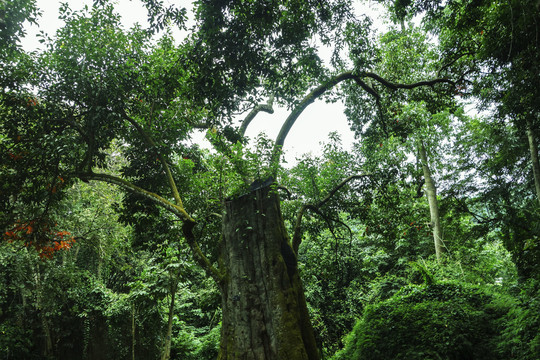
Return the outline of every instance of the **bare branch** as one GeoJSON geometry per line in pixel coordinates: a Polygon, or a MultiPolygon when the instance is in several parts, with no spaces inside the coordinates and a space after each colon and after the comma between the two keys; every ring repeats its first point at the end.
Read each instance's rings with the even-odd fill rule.
{"type": "Polygon", "coordinates": [[[362,72],[357,74],[352,71],[348,71],[335,76],[316,88],[307,95],[304,98],[290,114],[285,121],[276,139],[272,156],[271,163],[277,163],[286,138],[293,125],[301,114],[307,107],[328,90],[332,88],[343,81],[352,79],[367,92],[375,98],[379,105],[380,96],[373,87],[368,85],[363,79],[367,77],[377,81],[384,86],[392,90],[405,89],[412,89],[423,86],[433,86],[440,83],[447,83],[455,86],[455,82],[449,79],[441,78],[408,84],[394,83],[383,78],[375,73],[367,72],[362,72]]]}
{"type": "Polygon", "coordinates": [[[258,113],[262,111],[271,114],[273,114],[274,110],[273,107],[274,97],[275,96],[271,95],[266,104],[259,104],[255,106],[253,110],[249,113],[243,121],[241,126],[239,130],[239,134],[243,137],[244,136],[248,126],[258,113]]]}
{"type": "Polygon", "coordinates": [[[208,259],[202,252],[193,233],[193,228],[197,222],[186,212],[184,208],[170,202],[159,195],[141,188],[124,179],[112,175],[99,173],[84,173],[77,175],[83,180],[91,180],[100,181],[119,186],[124,189],[142,196],[160,206],[166,209],[180,218],[183,223],[182,229],[185,238],[192,251],[192,253],[195,259],[211,277],[219,283],[221,276],[218,270],[212,265],[208,259]]]}
{"type": "MultiPolygon", "coordinates": [[[[300,245],[302,241],[303,230],[301,225],[303,216],[306,210],[310,210],[320,215],[324,218],[327,223],[329,218],[321,213],[320,208],[326,204],[336,193],[338,191],[349,182],[353,180],[359,179],[372,176],[372,174],[363,174],[359,175],[353,175],[348,177],[343,180],[335,187],[330,191],[328,195],[316,204],[304,204],[300,209],[298,213],[296,218],[292,240],[293,250],[297,253],[300,245]]],[[[339,219],[331,219],[334,221],[343,224],[339,219]]]]}
{"type": "Polygon", "coordinates": [[[404,89],[413,89],[418,87],[427,86],[433,87],[435,85],[441,83],[446,83],[454,86],[457,84],[453,81],[445,78],[440,78],[408,84],[396,83],[391,82],[374,73],[368,72],[363,72],[357,75],[360,77],[366,77],[371,78],[377,81],[386,87],[393,90],[404,89]]]}
{"type": "Polygon", "coordinates": [[[294,108],[282,126],[275,142],[271,163],[278,162],[281,149],[289,132],[296,121],[303,111],[319,97],[327,91],[342,81],[349,79],[352,79],[356,76],[351,72],[345,72],[329,80],[312,91],[302,100],[298,106],[294,108]]]}

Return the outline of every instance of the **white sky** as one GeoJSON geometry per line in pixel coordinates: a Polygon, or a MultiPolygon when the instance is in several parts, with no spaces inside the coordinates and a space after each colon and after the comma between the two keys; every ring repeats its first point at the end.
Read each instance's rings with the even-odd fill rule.
{"type": "MultiPolygon", "coordinates": [[[[298,119],[288,135],[284,147],[288,164],[292,165],[297,157],[305,153],[319,154],[320,142],[325,142],[329,133],[335,131],[339,133],[344,144],[348,149],[354,140],[354,136],[348,126],[346,118],[343,112],[343,104],[340,102],[328,104],[321,100],[317,100],[306,109],[298,119]]],[[[41,47],[36,37],[37,31],[42,30],[50,36],[54,36],[55,31],[63,24],[58,18],[59,4],[64,1],[44,0],[37,0],[37,5],[44,12],[38,23],[40,27],[32,26],[27,26],[27,36],[21,43],[26,50],[34,50],[41,47]]],[[[261,132],[266,133],[271,139],[275,139],[282,124],[288,115],[288,110],[274,106],[275,111],[272,115],[264,113],[259,114],[252,122],[247,130],[246,135],[253,138],[261,132]]],[[[129,27],[136,22],[147,26],[146,12],[139,0],[117,0],[114,7],[121,14],[125,26],[129,27]]],[[[70,8],[74,10],[80,10],[87,4],[90,8],[93,0],[65,0],[70,4],[70,8]]],[[[363,13],[368,12],[373,14],[375,4],[370,2],[368,6],[363,5],[358,11],[363,13]]],[[[190,8],[191,0],[181,0],[174,3],[190,8]]],[[[177,32],[175,36],[181,37],[183,33],[177,32]]],[[[188,18],[193,19],[192,14],[188,12],[188,18]]],[[[165,0],[165,5],[169,4],[171,0],[165,0]]]]}

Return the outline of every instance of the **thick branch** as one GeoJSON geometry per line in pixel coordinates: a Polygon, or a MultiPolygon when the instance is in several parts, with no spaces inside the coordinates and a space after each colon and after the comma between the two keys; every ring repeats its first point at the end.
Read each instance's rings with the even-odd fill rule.
{"type": "Polygon", "coordinates": [[[304,204],[300,209],[297,215],[294,228],[293,236],[292,240],[293,250],[297,253],[301,242],[303,233],[301,225],[303,215],[306,210],[311,210],[319,214],[321,214],[319,209],[327,203],[336,193],[338,191],[349,182],[353,180],[360,179],[366,177],[373,176],[370,174],[363,174],[359,175],[353,175],[346,178],[338,184],[335,188],[330,191],[328,195],[316,204],[304,204]]]}
{"type": "Polygon", "coordinates": [[[78,176],[84,180],[93,180],[100,181],[119,186],[129,191],[142,196],[160,206],[168,210],[180,218],[183,222],[182,230],[185,238],[192,251],[194,258],[213,279],[219,282],[221,277],[218,270],[213,266],[201,250],[197,242],[193,233],[193,228],[195,225],[195,220],[187,214],[184,208],[170,202],[159,195],[141,188],[121,178],[112,175],[97,173],[85,173],[78,176]]]}
{"type": "Polygon", "coordinates": [[[451,80],[442,78],[408,84],[394,83],[387,80],[376,74],[368,72],[364,72],[356,74],[352,71],[348,71],[340,74],[332,78],[309,93],[290,114],[282,126],[275,142],[271,163],[277,163],[286,138],[293,125],[301,114],[307,107],[328,90],[332,88],[343,81],[352,79],[367,92],[374,97],[379,104],[380,97],[378,93],[362,79],[367,77],[377,81],[384,86],[392,90],[405,89],[412,89],[423,86],[433,86],[439,83],[447,83],[455,86],[455,82],[451,80]]]}
{"type": "Polygon", "coordinates": [[[83,180],[93,180],[100,181],[119,186],[127,190],[140,195],[167,209],[177,216],[185,222],[196,222],[185,210],[182,206],[177,205],[154,193],[137,186],[128,181],[113,175],[91,172],[93,173],[87,173],[79,174],[79,178],[83,180]]]}
{"type": "Polygon", "coordinates": [[[266,104],[259,104],[255,106],[253,110],[249,113],[243,121],[241,126],[239,130],[239,134],[243,137],[245,134],[247,128],[251,122],[259,112],[266,112],[272,115],[274,111],[273,106],[274,97],[272,94],[266,104]]]}
{"type": "Polygon", "coordinates": [[[153,139],[147,133],[135,120],[130,117],[125,113],[122,113],[124,119],[131,123],[141,135],[144,139],[148,146],[156,150],[157,156],[163,167],[166,175],[167,180],[171,189],[173,196],[176,202],[179,207],[183,208],[183,204],[181,199],[173,177],[169,167],[166,161],[164,156],[157,150],[157,146],[153,139]]]}
{"type": "Polygon", "coordinates": [[[368,77],[373,79],[377,81],[386,87],[393,90],[404,89],[413,89],[418,87],[427,86],[431,87],[437,84],[446,83],[454,86],[457,84],[453,81],[445,78],[440,78],[408,84],[396,83],[391,82],[374,73],[368,72],[363,72],[358,75],[360,77],[368,77]]]}
{"type": "Polygon", "coordinates": [[[349,79],[353,79],[355,76],[350,72],[345,72],[329,80],[315,89],[306,96],[294,110],[290,113],[282,127],[276,139],[271,163],[275,163],[278,161],[281,149],[290,130],[303,111],[319,97],[327,91],[342,81],[349,79]]]}

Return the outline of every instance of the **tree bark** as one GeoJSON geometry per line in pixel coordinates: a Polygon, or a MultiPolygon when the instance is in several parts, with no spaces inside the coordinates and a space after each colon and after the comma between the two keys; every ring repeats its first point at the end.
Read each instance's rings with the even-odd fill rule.
{"type": "Polygon", "coordinates": [[[443,247],[442,232],[439,213],[435,182],[432,177],[428,162],[425,146],[422,142],[419,148],[419,157],[421,159],[426,188],[426,193],[430,211],[431,225],[433,232],[435,250],[437,261],[440,262],[441,256],[444,249],[443,247]]]}
{"type": "Polygon", "coordinates": [[[222,267],[228,270],[221,283],[223,317],[222,322],[220,352],[219,359],[296,360],[308,359],[312,360],[319,359],[318,352],[297,267],[296,257],[285,229],[277,193],[270,185],[226,202],[223,226],[223,236],[220,260],[222,267]]]}
{"type": "Polygon", "coordinates": [[[178,286],[179,277],[177,272],[174,277],[170,274],[170,281],[173,282],[170,287],[171,297],[168,314],[168,321],[164,347],[162,355],[160,360],[166,360],[170,359],[171,344],[172,332],[172,328],[174,313],[175,299],[178,286]]]}
{"type": "Polygon", "coordinates": [[[52,353],[53,348],[52,341],[51,333],[49,327],[49,322],[42,304],[43,292],[40,269],[39,265],[37,265],[34,275],[35,282],[36,296],[36,307],[39,312],[39,315],[43,332],[44,341],[42,353],[43,357],[49,357],[52,353]]]}
{"type": "Polygon", "coordinates": [[[529,147],[531,155],[531,159],[533,171],[536,192],[537,198],[540,204],[540,163],[538,155],[538,150],[533,131],[532,127],[532,123],[530,119],[527,119],[527,135],[529,143],[529,147]]]}

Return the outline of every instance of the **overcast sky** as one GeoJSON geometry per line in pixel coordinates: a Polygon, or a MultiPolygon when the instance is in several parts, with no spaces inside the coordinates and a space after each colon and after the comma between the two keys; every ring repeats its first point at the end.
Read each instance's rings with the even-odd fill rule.
{"type": "MultiPolygon", "coordinates": [[[[331,132],[336,131],[340,134],[344,144],[348,147],[352,144],[354,137],[347,124],[342,103],[327,104],[323,100],[318,100],[307,108],[298,119],[289,134],[285,143],[286,159],[289,164],[294,163],[295,158],[302,154],[311,152],[315,154],[319,154],[320,143],[327,140],[327,135],[331,132]]],[[[42,17],[38,22],[40,27],[32,26],[27,27],[27,36],[23,41],[23,45],[26,50],[37,49],[40,45],[36,38],[37,31],[42,30],[52,37],[62,23],[58,18],[58,11],[60,3],[65,1],[43,0],[37,0],[38,7],[43,11],[42,17]]],[[[275,139],[281,126],[288,114],[287,109],[277,108],[273,115],[261,113],[253,120],[248,129],[246,135],[252,138],[261,132],[266,133],[271,139],[275,139]]],[[[136,22],[146,26],[146,11],[138,0],[117,0],[115,6],[117,11],[121,14],[125,26],[129,27],[136,22]]],[[[76,10],[82,9],[84,5],[92,6],[92,0],[68,0],[71,9],[76,10]]],[[[372,7],[376,5],[372,3],[367,7],[360,8],[359,12],[373,12],[372,7]]],[[[191,1],[182,0],[174,2],[189,8],[191,1]]],[[[181,37],[182,33],[175,33],[175,36],[181,37]]],[[[169,3],[169,0],[165,0],[165,4],[169,3]]],[[[189,17],[193,18],[190,12],[189,17]]]]}

